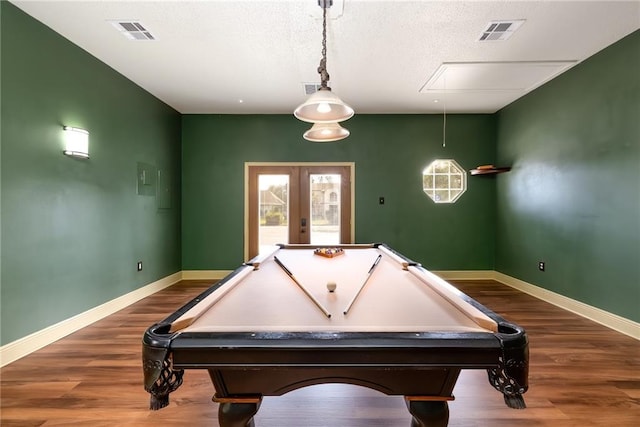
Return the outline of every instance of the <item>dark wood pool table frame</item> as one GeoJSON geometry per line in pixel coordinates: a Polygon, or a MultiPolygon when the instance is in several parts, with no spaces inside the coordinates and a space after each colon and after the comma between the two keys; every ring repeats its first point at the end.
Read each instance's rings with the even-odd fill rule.
{"type": "Polygon", "coordinates": [[[448,400],[453,400],[452,392],[461,369],[487,369],[490,384],[504,395],[505,404],[513,408],[525,408],[523,393],[528,389],[528,341],[525,331],[519,326],[509,322],[466,295],[460,296],[498,323],[498,333],[381,332],[191,332],[175,333],[169,331],[173,322],[236,274],[236,270],[161,322],[150,327],[143,336],[143,364],[145,388],[151,395],[151,409],[160,409],[168,404],[169,394],[180,386],[184,369],[207,369],[215,388],[214,400],[219,403],[219,421],[221,427],[245,427],[254,425],[253,417],[258,410],[263,396],[277,396],[305,386],[326,383],[348,383],[367,387],[389,395],[403,395],[412,418],[411,427],[445,427],[448,423],[448,400]]]}

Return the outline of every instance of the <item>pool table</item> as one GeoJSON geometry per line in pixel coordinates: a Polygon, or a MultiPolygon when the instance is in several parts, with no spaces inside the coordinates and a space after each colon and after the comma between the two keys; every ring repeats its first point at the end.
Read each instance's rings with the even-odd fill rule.
{"type": "Polygon", "coordinates": [[[150,393],[151,409],[159,409],[169,404],[169,394],[181,386],[184,369],[207,369],[215,389],[214,401],[219,403],[218,418],[221,427],[252,427],[263,396],[278,396],[305,386],[326,383],[347,383],[371,388],[388,395],[403,395],[411,418],[411,426],[447,427],[449,415],[447,401],[453,399],[452,392],[461,369],[487,369],[489,384],[502,393],[506,404],[513,408],[525,408],[523,396],[528,387],[528,341],[524,329],[507,321],[418,264],[383,244],[334,246],[332,253],[311,245],[282,245],[245,263],[164,320],[150,327],[144,335],[142,352],[145,389],[150,393]]]}

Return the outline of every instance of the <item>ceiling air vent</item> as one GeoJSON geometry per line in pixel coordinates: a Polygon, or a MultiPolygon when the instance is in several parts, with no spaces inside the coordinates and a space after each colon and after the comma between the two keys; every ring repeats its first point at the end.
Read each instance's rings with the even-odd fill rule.
{"type": "Polygon", "coordinates": [[[481,35],[478,41],[504,41],[511,37],[511,36],[526,20],[512,20],[510,21],[493,21],[488,24],[486,28],[481,35]]]}
{"type": "Polygon", "coordinates": [[[303,83],[303,84],[305,95],[310,95],[318,91],[321,87],[321,83],[303,83]]]}
{"type": "Polygon", "coordinates": [[[122,21],[124,20],[118,20],[114,21],[108,21],[127,38],[131,40],[155,40],[155,37],[143,26],[141,22],[132,20],[122,21]]]}

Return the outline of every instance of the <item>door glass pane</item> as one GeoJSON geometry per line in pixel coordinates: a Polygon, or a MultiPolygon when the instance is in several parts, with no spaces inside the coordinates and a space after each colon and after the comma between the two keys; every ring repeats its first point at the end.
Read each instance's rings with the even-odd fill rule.
{"type": "Polygon", "coordinates": [[[340,243],[340,200],[341,176],[338,174],[310,174],[310,180],[311,204],[310,211],[311,215],[310,240],[310,244],[332,245],[340,243]]]}
{"type": "Polygon", "coordinates": [[[263,252],[265,246],[271,246],[280,243],[288,244],[289,192],[289,175],[258,175],[259,197],[259,224],[258,228],[259,232],[258,243],[260,252],[263,252]]]}

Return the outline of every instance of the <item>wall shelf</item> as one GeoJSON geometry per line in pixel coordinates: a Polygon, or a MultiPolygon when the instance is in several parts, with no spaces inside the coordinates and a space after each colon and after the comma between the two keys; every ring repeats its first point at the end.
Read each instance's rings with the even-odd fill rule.
{"type": "Polygon", "coordinates": [[[495,168],[487,169],[472,169],[469,171],[472,176],[475,175],[493,175],[501,173],[508,172],[511,170],[511,167],[493,167],[495,168]]]}

